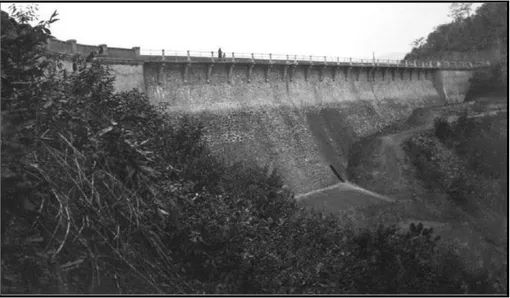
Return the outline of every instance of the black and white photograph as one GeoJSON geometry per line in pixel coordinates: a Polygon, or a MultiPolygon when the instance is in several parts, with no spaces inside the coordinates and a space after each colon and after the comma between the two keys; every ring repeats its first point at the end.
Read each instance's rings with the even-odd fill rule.
{"type": "Polygon", "coordinates": [[[467,295],[508,297],[508,2],[252,2],[2,2],[1,7],[1,295],[219,295],[250,296],[343,295],[467,295]]]}

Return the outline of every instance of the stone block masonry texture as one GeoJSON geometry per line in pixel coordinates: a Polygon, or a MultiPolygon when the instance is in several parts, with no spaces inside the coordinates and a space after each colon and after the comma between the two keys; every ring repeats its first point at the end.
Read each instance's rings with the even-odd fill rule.
{"type": "Polygon", "coordinates": [[[296,68],[292,82],[288,76],[284,82],[281,68],[276,66],[270,72],[266,83],[266,68],[262,65],[255,65],[251,71],[250,82],[246,79],[247,68],[241,65],[234,68],[229,82],[227,65],[215,65],[207,84],[207,64],[193,64],[188,70],[186,84],[182,77],[184,65],[180,64],[166,64],[162,72],[157,63],[146,63],[143,70],[148,95],[152,102],[170,102],[170,110],[177,114],[183,113],[193,115],[203,121],[207,128],[206,140],[213,151],[230,161],[253,161],[262,166],[272,164],[290,187],[298,194],[329,186],[339,181],[331,169],[331,165],[344,177],[350,145],[357,140],[374,133],[382,128],[410,115],[415,108],[453,103],[461,99],[467,88],[470,74],[465,71],[438,71],[427,78],[406,71],[404,77],[382,78],[382,71],[375,71],[372,78],[362,71],[358,80],[353,78],[332,80],[332,76],[321,76],[319,71],[312,68],[307,77],[304,68],[296,68]],[[453,94],[448,97],[441,96],[436,88],[434,80],[444,80],[444,93],[453,94]]]}

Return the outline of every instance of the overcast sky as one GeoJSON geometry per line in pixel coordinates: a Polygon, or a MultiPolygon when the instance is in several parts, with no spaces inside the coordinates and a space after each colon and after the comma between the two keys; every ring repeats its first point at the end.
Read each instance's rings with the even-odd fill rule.
{"type": "MultiPolygon", "coordinates": [[[[41,19],[47,19],[54,10],[58,11],[60,20],[52,25],[51,29],[54,36],[60,40],[76,39],[78,43],[96,45],[104,43],[112,47],[121,47],[130,48],[138,45],[143,49],[151,49],[215,51],[220,47],[227,52],[292,54],[368,58],[375,52],[376,58],[386,58],[399,59],[411,49],[410,43],[417,38],[426,36],[438,25],[449,22],[448,12],[450,3],[39,3],[39,14],[41,19]]],[[[1,3],[2,10],[6,11],[10,3],[1,3]]],[[[476,3],[473,8],[481,5],[476,3]]]]}

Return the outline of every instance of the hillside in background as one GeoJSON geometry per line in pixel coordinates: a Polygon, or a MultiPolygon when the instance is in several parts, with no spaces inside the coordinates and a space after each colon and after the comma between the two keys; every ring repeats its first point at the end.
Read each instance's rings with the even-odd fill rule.
{"type": "Polygon", "coordinates": [[[387,53],[386,53],[379,55],[376,56],[377,59],[383,59],[398,60],[402,60],[402,58],[407,54],[404,52],[389,52],[387,53]]]}
{"type": "Polygon", "coordinates": [[[450,6],[450,15],[454,21],[439,26],[425,38],[420,38],[413,42],[413,49],[404,57],[409,60],[420,59],[467,60],[484,60],[497,61],[505,58],[508,51],[508,6],[507,2],[490,2],[484,4],[477,8],[474,14],[471,14],[471,3],[455,3],[450,6]]]}

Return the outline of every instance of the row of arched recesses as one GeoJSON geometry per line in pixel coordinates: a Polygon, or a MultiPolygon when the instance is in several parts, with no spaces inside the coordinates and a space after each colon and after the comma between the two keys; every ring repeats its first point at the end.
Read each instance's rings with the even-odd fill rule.
{"type": "MultiPolygon", "coordinates": [[[[298,67],[304,68],[304,77],[305,81],[309,80],[311,71],[315,68],[319,70],[319,80],[323,81],[328,74],[328,72],[333,82],[339,78],[338,74],[342,71],[345,82],[351,79],[358,81],[364,72],[368,81],[375,81],[377,71],[381,74],[382,80],[394,80],[399,77],[402,80],[413,80],[413,73],[416,73],[415,79],[421,80],[422,76],[427,80],[435,69],[402,67],[376,67],[356,66],[340,65],[342,66],[312,65],[280,64],[271,63],[264,65],[265,82],[269,81],[270,72],[277,68],[280,68],[281,77],[283,81],[294,81],[295,77],[295,73],[298,67]]],[[[254,63],[234,63],[226,62],[224,63],[207,63],[206,72],[206,82],[210,84],[214,66],[222,64],[226,66],[228,82],[232,84],[233,72],[236,67],[243,67],[246,71],[246,82],[250,83],[252,80],[252,74],[256,64],[254,63]]],[[[195,63],[184,63],[181,72],[182,78],[185,84],[189,81],[188,75],[189,69],[195,63]]],[[[158,82],[162,84],[162,73],[166,67],[166,64],[171,62],[158,63],[158,82]]]]}

